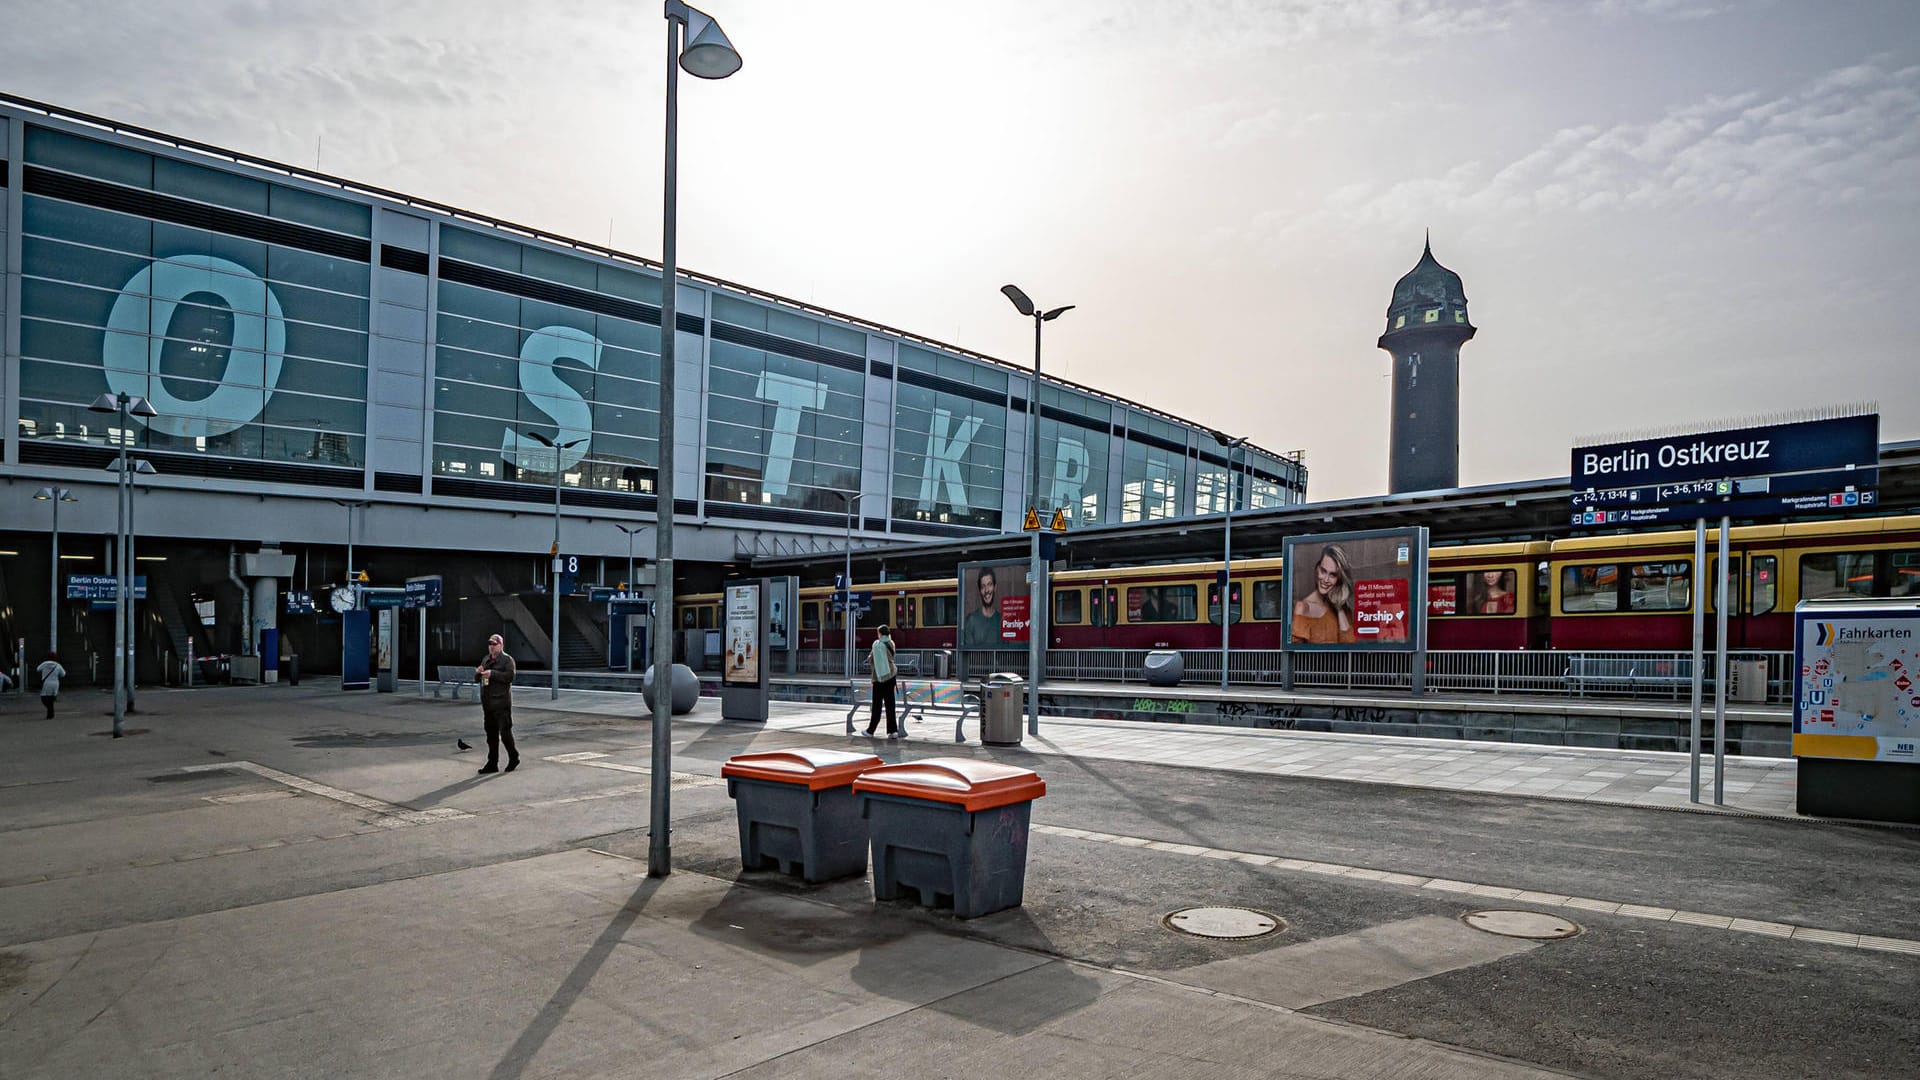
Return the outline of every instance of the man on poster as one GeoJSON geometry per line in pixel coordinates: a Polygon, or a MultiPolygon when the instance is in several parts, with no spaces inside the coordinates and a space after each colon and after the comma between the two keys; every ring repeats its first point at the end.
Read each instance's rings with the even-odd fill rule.
{"type": "Polygon", "coordinates": [[[993,567],[983,566],[978,569],[974,579],[978,608],[964,616],[961,638],[962,646],[968,648],[996,648],[1001,644],[1002,623],[995,575],[993,567]]]}

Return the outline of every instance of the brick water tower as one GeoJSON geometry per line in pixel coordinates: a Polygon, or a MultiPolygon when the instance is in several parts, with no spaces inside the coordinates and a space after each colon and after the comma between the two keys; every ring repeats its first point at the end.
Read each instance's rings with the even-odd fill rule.
{"type": "Polygon", "coordinates": [[[1418,264],[1396,283],[1387,315],[1387,327],[1377,344],[1392,355],[1393,375],[1389,486],[1390,493],[1458,488],[1459,347],[1475,336],[1475,328],[1469,321],[1461,278],[1435,261],[1429,241],[1418,264]]]}

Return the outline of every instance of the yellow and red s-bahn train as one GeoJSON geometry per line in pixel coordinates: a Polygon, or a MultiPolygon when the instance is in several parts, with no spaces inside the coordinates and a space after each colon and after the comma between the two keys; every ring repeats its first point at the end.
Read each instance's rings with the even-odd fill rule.
{"type": "MultiPolygon", "coordinates": [[[[1435,546],[1429,552],[1428,643],[1430,649],[1683,650],[1692,646],[1694,533],[1688,530],[1529,542],[1435,546]]],[[[1733,648],[1791,650],[1792,609],[1800,599],[1920,595],[1920,515],[1736,527],[1730,532],[1728,645],[1733,648]]],[[[1219,561],[1054,572],[1052,579],[1050,647],[1064,649],[1219,648],[1219,561]]],[[[874,594],[873,608],[856,622],[856,644],[864,649],[881,623],[890,624],[902,649],[954,649],[961,612],[957,577],[855,585],[874,594]]],[[[1235,649],[1279,649],[1288,608],[1280,559],[1235,560],[1227,602],[1235,649]]],[[[845,627],[828,603],[831,587],[802,588],[798,645],[803,649],[840,649],[845,627]]],[[[688,595],[676,604],[682,628],[716,627],[720,596],[688,595]]],[[[1707,629],[1712,635],[1718,530],[1708,530],[1707,629]]]]}

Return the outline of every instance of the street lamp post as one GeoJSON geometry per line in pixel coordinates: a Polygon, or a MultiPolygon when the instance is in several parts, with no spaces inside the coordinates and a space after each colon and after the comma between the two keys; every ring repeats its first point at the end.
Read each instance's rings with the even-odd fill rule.
{"type": "Polygon", "coordinates": [[[865,492],[849,493],[836,491],[832,492],[843,501],[846,520],[845,551],[845,568],[842,611],[844,635],[844,667],[845,677],[851,686],[854,675],[854,630],[852,594],[851,556],[853,509],[865,492]]]}
{"type": "MultiPolygon", "coordinates": [[[[628,536],[629,544],[629,553],[627,563],[627,572],[623,590],[628,596],[632,596],[636,590],[634,570],[634,536],[644,528],[640,526],[630,526],[615,522],[615,526],[628,536]]],[[[633,669],[632,633],[630,628],[625,631],[628,639],[623,649],[626,659],[626,669],[630,674],[633,669]]]]}
{"type": "Polygon", "coordinates": [[[587,436],[561,443],[538,432],[527,432],[529,438],[553,450],[555,457],[553,465],[554,487],[554,533],[551,552],[552,565],[549,580],[549,589],[552,595],[551,670],[551,700],[557,700],[559,688],[560,656],[560,608],[559,575],[562,568],[560,548],[562,460],[564,451],[587,442],[587,436]]]}
{"type": "MultiPolygon", "coordinates": [[[[660,393],[658,409],[659,450],[656,483],[656,627],[673,623],[673,563],[675,367],[677,256],[677,73],[681,67],[696,78],[721,79],[738,72],[743,61],[715,20],[678,0],[666,0],[664,16],[668,25],[665,90],[660,393]]],[[[653,645],[656,690],[651,729],[650,831],[648,876],[661,878],[671,873],[669,839],[673,634],[656,632],[653,645]]]]}
{"type": "MultiPolygon", "coordinates": [[[[1038,737],[1039,686],[1049,618],[1050,593],[1045,584],[1041,557],[1040,530],[1035,529],[1031,541],[1029,579],[1029,637],[1028,734],[1038,737]]],[[[1042,311],[1018,286],[1007,284],[1001,289],[1021,315],[1033,317],[1035,337],[1033,386],[1028,400],[1029,460],[1028,510],[1037,516],[1039,512],[1039,441],[1038,424],[1041,381],[1041,345],[1043,324],[1057,318],[1076,305],[1068,305],[1042,311]]]]}
{"type": "Polygon", "coordinates": [[[70,489],[49,486],[39,489],[34,498],[41,501],[49,501],[52,505],[52,542],[50,596],[49,653],[58,652],[58,619],[60,586],[59,561],[59,526],[58,522],[59,506],[62,502],[77,502],[70,489]]]}
{"type": "MultiPolygon", "coordinates": [[[[354,588],[355,577],[354,562],[354,548],[353,513],[354,509],[364,509],[371,504],[366,500],[344,500],[334,499],[335,504],[347,509],[347,519],[346,544],[347,556],[345,580],[350,593],[354,588]]],[[[341,640],[342,646],[341,667],[342,689],[345,689],[347,642],[347,631],[346,620],[343,612],[341,620],[341,640]]]]}
{"type": "Polygon", "coordinates": [[[1227,690],[1229,681],[1229,639],[1232,613],[1231,558],[1231,533],[1235,494],[1234,471],[1234,452],[1247,442],[1248,436],[1231,438],[1215,430],[1212,437],[1226,448],[1226,504],[1224,528],[1224,553],[1220,589],[1221,635],[1221,690],[1227,690]]]}
{"type": "MultiPolygon", "coordinates": [[[[116,617],[114,670],[115,692],[113,738],[123,737],[127,704],[126,671],[128,575],[131,565],[128,558],[126,533],[131,474],[127,452],[133,437],[129,417],[151,418],[159,414],[145,398],[118,391],[103,394],[87,408],[93,412],[114,414],[119,422],[113,437],[120,450],[113,467],[117,471],[116,542],[116,617]]],[[[153,472],[152,466],[143,461],[144,472],[153,472]]]]}

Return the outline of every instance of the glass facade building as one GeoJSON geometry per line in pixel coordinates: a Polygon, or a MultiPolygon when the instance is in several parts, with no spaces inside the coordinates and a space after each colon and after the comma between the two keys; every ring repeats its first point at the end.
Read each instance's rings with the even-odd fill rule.
{"type": "MultiPolygon", "coordinates": [[[[123,444],[152,459],[162,474],[268,493],[369,494],[478,506],[550,502],[557,471],[566,506],[651,517],[659,461],[660,278],[655,264],[429,203],[0,97],[7,350],[5,466],[99,466],[123,444]],[[160,415],[123,430],[87,405],[116,390],[147,398],[160,415]]],[[[691,527],[812,534],[849,520],[865,536],[961,536],[1017,529],[1027,503],[1031,425],[1038,424],[1042,510],[1061,507],[1076,524],[1114,524],[1302,502],[1307,478],[1300,463],[1250,446],[1236,451],[1230,483],[1225,453],[1206,428],[1087,388],[1044,378],[1011,364],[692,273],[679,282],[677,509],[691,527]]]]}

